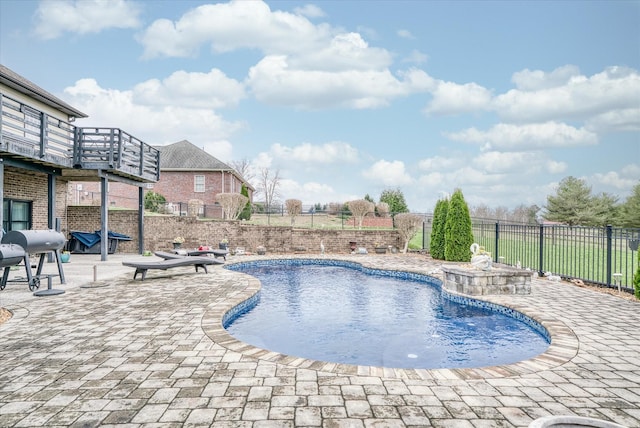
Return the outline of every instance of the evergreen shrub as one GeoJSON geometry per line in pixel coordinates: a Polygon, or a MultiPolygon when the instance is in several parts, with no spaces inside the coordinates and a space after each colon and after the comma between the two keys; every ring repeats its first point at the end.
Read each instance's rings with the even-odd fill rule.
{"type": "Polygon", "coordinates": [[[469,262],[471,259],[471,254],[470,247],[473,242],[472,226],[468,206],[460,189],[456,189],[450,199],[445,226],[445,260],[457,262],[469,262]]]}
{"type": "Polygon", "coordinates": [[[434,213],[430,243],[430,253],[433,259],[444,260],[445,256],[445,226],[449,203],[448,199],[442,199],[438,200],[434,209],[434,213]]]}

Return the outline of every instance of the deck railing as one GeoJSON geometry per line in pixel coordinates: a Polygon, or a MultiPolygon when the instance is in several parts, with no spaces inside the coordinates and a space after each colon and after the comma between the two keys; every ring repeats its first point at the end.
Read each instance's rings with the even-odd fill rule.
{"type": "Polygon", "coordinates": [[[95,169],[102,169],[132,178],[150,181],[158,181],[160,169],[158,150],[118,128],[81,128],[51,116],[30,106],[0,93],[0,151],[51,165],[70,168],[95,169]]]}

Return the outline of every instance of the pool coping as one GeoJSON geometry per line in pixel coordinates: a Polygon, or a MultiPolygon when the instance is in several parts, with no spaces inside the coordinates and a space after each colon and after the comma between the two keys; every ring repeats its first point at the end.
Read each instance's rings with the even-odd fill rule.
{"type": "MultiPolygon", "coordinates": [[[[579,348],[579,341],[575,333],[563,322],[539,312],[525,304],[514,302],[513,296],[498,295],[472,296],[460,296],[503,306],[526,315],[543,326],[547,331],[551,340],[549,347],[542,353],[532,358],[510,364],[475,368],[439,369],[411,369],[353,365],[320,361],[292,356],[259,348],[241,341],[231,336],[223,326],[225,315],[237,306],[241,305],[259,292],[262,286],[259,280],[249,275],[229,270],[239,276],[238,288],[233,298],[210,306],[202,316],[202,328],[206,335],[217,344],[246,357],[299,368],[310,369],[328,373],[364,376],[376,376],[388,378],[417,379],[460,379],[469,380],[476,379],[499,378],[524,375],[554,368],[565,364],[576,356],[579,348]]],[[[442,280],[441,272],[434,265],[427,265],[424,270],[399,268],[394,270],[430,276],[442,280]]],[[[387,270],[374,265],[368,260],[355,260],[351,258],[328,256],[323,260],[348,261],[370,269],[387,270]]],[[[317,256],[273,256],[257,260],[317,259],[317,256]]],[[[254,261],[258,259],[229,261],[228,265],[254,261]]],[[[453,296],[457,293],[445,291],[453,296]]]]}

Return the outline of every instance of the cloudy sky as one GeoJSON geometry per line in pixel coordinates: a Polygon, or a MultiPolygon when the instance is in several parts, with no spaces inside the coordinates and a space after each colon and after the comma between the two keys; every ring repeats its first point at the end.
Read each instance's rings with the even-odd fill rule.
{"type": "Polygon", "coordinates": [[[306,204],[349,201],[368,194],[377,200],[383,189],[401,189],[412,212],[430,212],[438,198],[461,188],[469,204],[514,207],[522,203],[543,205],[560,180],[569,175],[586,179],[594,192],[610,192],[624,200],[640,179],[640,1],[454,1],[242,1],[96,0],[64,1],[0,0],[0,62],[89,115],[77,125],[118,127],[155,146],[187,139],[224,162],[249,159],[254,167],[281,171],[281,199],[297,198],[306,204]]]}

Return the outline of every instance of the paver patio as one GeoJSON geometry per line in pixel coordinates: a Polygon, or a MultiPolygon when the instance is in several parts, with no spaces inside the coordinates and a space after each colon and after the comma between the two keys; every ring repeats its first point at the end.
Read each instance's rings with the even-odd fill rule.
{"type": "MultiPolygon", "coordinates": [[[[64,265],[68,284],[60,285],[54,280],[53,287],[67,291],[59,296],[34,297],[24,283],[10,283],[0,294],[0,307],[11,309],[14,317],[0,326],[0,427],[57,426],[89,427],[94,426],[160,427],[181,426],[246,427],[525,427],[536,418],[551,415],[580,415],[611,421],[630,427],[640,427],[640,303],[570,285],[534,279],[530,296],[491,297],[492,301],[517,307],[549,327],[554,339],[549,351],[534,359],[508,366],[455,370],[399,370],[330,364],[285,356],[237,342],[220,327],[221,316],[232,306],[248,297],[260,287],[255,279],[217,266],[209,274],[194,273],[192,267],[151,273],[144,282],[132,281],[133,269],[121,266],[121,261],[142,256],[110,255],[107,262],[99,262],[99,256],[73,254],[71,263],[64,265]],[[95,264],[99,281],[92,283],[95,264]]],[[[386,255],[335,256],[377,268],[400,269],[428,273],[438,266],[422,255],[386,255]]],[[[249,260],[251,256],[234,256],[227,261],[249,260]]]]}

